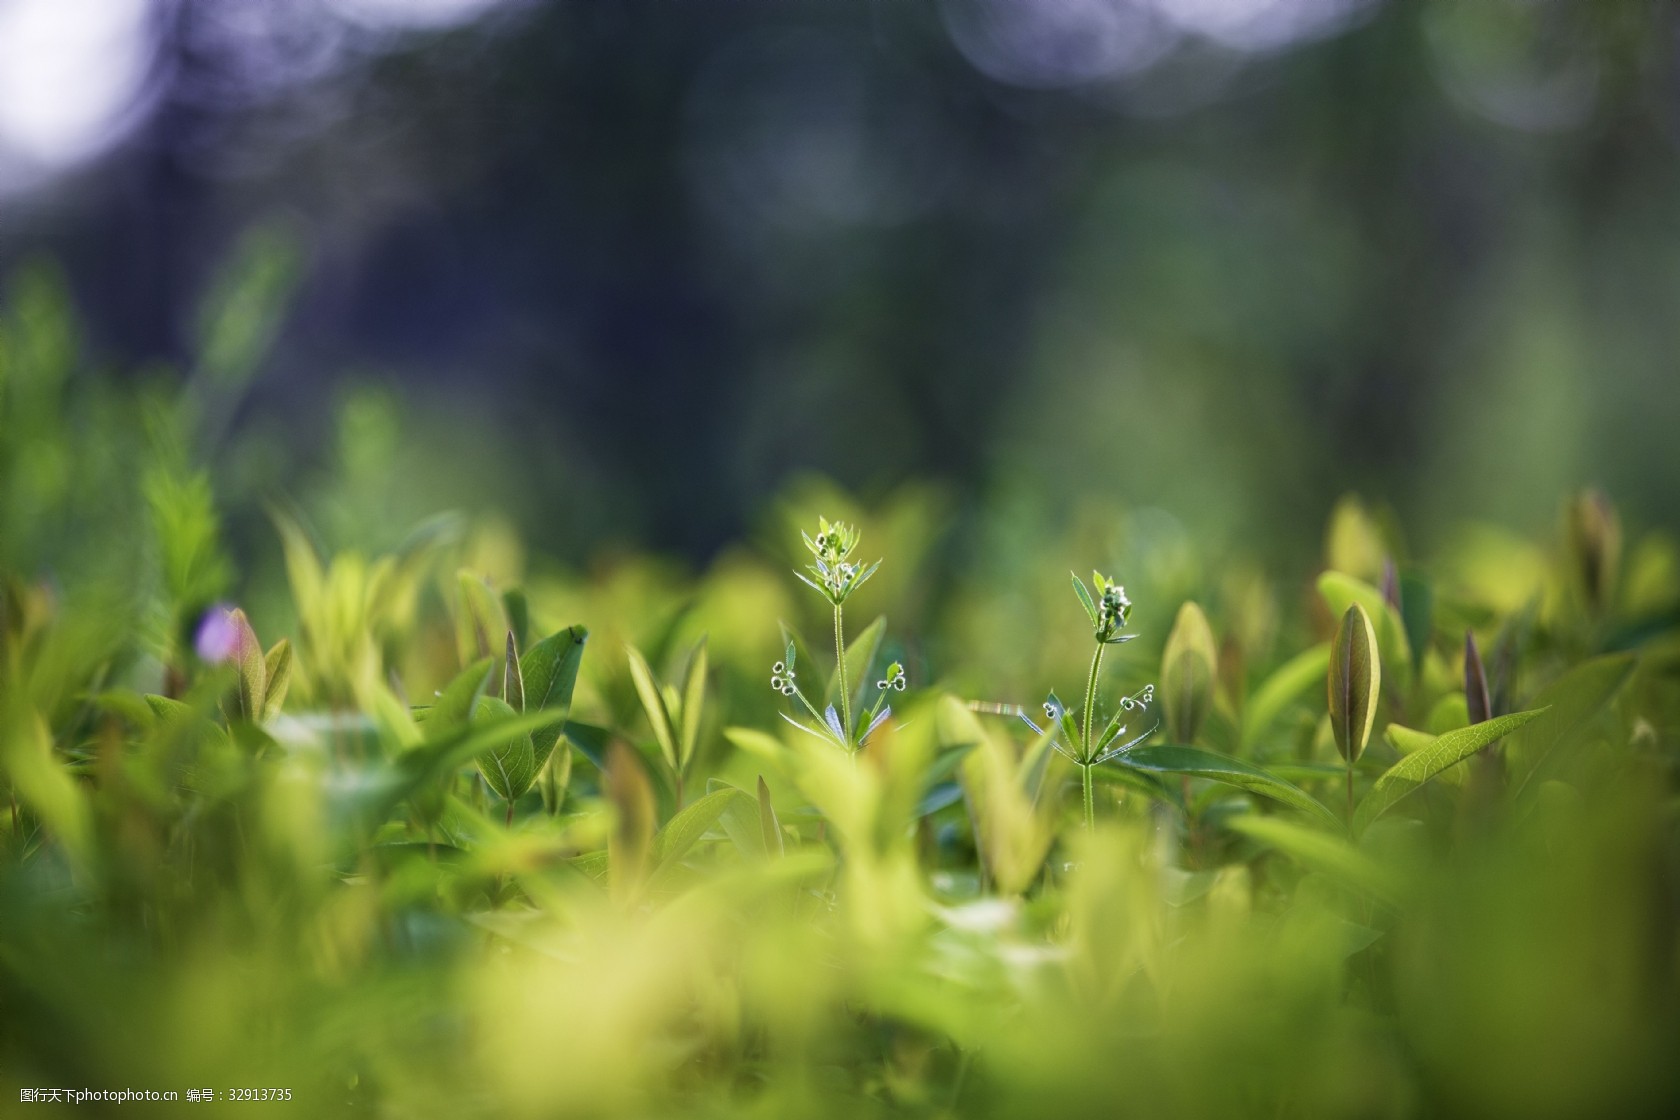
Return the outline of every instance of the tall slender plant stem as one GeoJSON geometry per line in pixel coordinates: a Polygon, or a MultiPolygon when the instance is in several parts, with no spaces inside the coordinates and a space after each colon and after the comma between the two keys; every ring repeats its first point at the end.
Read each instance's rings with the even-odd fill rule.
{"type": "Polygon", "coordinates": [[[1088,761],[1094,758],[1093,742],[1095,697],[1098,677],[1106,645],[1099,642],[1091,664],[1082,713],[1081,754],[1088,761]]]}
{"type": "Polygon", "coordinates": [[[1081,765],[1085,824],[1087,829],[1094,829],[1094,789],[1093,766],[1089,764],[1081,765]]]}
{"type": "Polygon", "coordinates": [[[834,627],[836,654],[837,674],[839,685],[842,724],[847,742],[851,743],[852,729],[850,710],[849,683],[847,678],[843,624],[843,609],[837,603],[834,608],[834,627]]]}

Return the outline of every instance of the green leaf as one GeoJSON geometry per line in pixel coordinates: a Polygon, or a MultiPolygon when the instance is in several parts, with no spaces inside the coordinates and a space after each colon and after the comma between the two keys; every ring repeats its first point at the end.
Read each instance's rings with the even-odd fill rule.
{"type": "Polygon", "coordinates": [[[706,833],[717,824],[732,804],[738,803],[756,812],[757,807],[752,798],[740,789],[731,786],[714,790],[676,814],[656,836],[654,846],[654,885],[659,887],[671,871],[706,833]]]}
{"type": "Polygon", "coordinates": [[[1432,631],[1434,602],[1433,587],[1427,579],[1411,574],[1403,574],[1400,579],[1401,597],[1401,616],[1404,630],[1411,653],[1414,673],[1420,670],[1432,631]]]}
{"type": "Polygon", "coordinates": [[[1400,892],[1399,886],[1390,872],[1343,838],[1281,818],[1245,814],[1225,820],[1225,825],[1293,858],[1305,866],[1390,905],[1397,903],[1400,892]]]}
{"type": "Polygon", "coordinates": [[[667,764],[673,773],[680,771],[676,739],[668,709],[661,689],[643,655],[632,646],[626,646],[632,680],[658,744],[667,764]]]}
{"type": "MultiPolygon", "coordinates": [[[[855,710],[862,710],[868,693],[873,683],[867,680],[867,674],[879,651],[886,630],[886,620],[884,616],[878,616],[855,638],[848,644],[845,655],[847,676],[852,685],[854,695],[849,698],[855,710]]],[[[831,683],[829,695],[837,696],[838,681],[838,676],[831,683]]]]}
{"type": "Polygon", "coordinates": [[[1073,588],[1088,616],[1091,625],[1094,631],[1099,625],[1099,616],[1097,607],[1083,581],[1076,573],[1070,571],[1073,588]]]}
{"type": "MultiPolygon", "coordinates": [[[[434,731],[431,719],[426,722],[427,739],[400,754],[355,793],[356,810],[369,824],[376,825],[397,805],[427,788],[450,779],[458,769],[492,749],[505,748],[510,740],[539,726],[544,718],[541,713],[527,713],[500,720],[492,710],[480,709],[475,720],[443,729],[441,735],[434,731]]],[[[487,679],[490,664],[487,660],[483,669],[487,679]]]]}
{"type": "MultiPolygon", "coordinates": [[[[531,733],[523,730],[508,735],[485,750],[478,756],[478,767],[493,790],[508,802],[515,802],[528,791],[538,774],[531,733]]],[[[505,700],[492,696],[480,696],[475,712],[495,721],[506,721],[519,714],[505,700]]]]}
{"type": "Polygon", "coordinates": [[[1357,806],[1352,823],[1352,832],[1357,836],[1396,803],[1447,768],[1480,750],[1539,716],[1546,709],[1536,709],[1500,717],[1441,735],[1427,746],[1404,757],[1381,776],[1357,806]]]}
{"type": "Polygon", "coordinates": [[[1328,677],[1329,707],[1332,729],[1339,754],[1350,762],[1357,762],[1369,739],[1381,690],[1381,662],[1371,621],[1364,607],[1356,602],[1347,607],[1333,645],[1328,677]]]}
{"type": "Polygon", "coordinates": [[[1214,752],[1184,745],[1165,745],[1137,748],[1119,757],[1123,764],[1137,769],[1159,773],[1176,773],[1211,779],[1261,795],[1299,810],[1332,828],[1340,828],[1340,822],[1333,812],[1305,791],[1257,766],[1214,752]]]}
{"type": "MultiPolygon", "coordinates": [[[[552,816],[560,813],[569,784],[572,768],[572,755],[570,750],[555,750],[551,748],[547,759],[541,763],[540,785],[545,811],[552,816]]],[[[536,752],[542,754],[540,748],[536,752]]]]}
{"type": "Polygon", "coordinates": [[[509,628],[513,632],[518,646],[522,648],[528,646],[529,632],[529,611],[528,598],[521,588],[510,588],[502,593],[502,601],[509,628]]]}
{"type": "Polygon", "coordinates": [[[423,714],[430,735],[433,728],[447,729],[463,725],[468,721],[478,700],[488,686],[493,662],[490,658],[482,658],[461,671],[438,695],[435,701],[423,714]]]}
{"type": "Polygon", "coordinates": [[[265,658],[261,645],[243,610],[235,608],[227,619],[235,634],[234,658],[237,664],[239,680],[238,689],[240,713],[246,720],[255,721],[261,718],[267,691],[267,674],[265,658]]]}
{"type": "Polygon", "coordinates": [[[1577,665],[1538,692],[1532,703],[1552,709],[1551,717],[1512,736],[1504,751],[1511,778],[1512,798],[1520,797],[1527,787],[1544,781],[1563,756],[1560,751],[1575,741],[1606,709],[1631,676],[1636,662],[1633,654],[1616,654],[1592,659],[1577,665]]]}
{"type": "Polygon", "coordinates": [[[532,734],[539,765],[553,752],[566,728],[574,689],[588,635],[587,629],[582,626],[573,626],[550,635],[528,649],[520,660],[520,673],[523,683],[526,710],[549,712],[552,718],[532,734]]]}
{"type": "Polygon", "coordinates": [[[459,601],[456,618],[458,655],[463,664],[485,657],[492,657],[496,654],[500,636],[509,629],[500,603],[485,578],[463,568],[457,574],[459,601]]]}
{"type": "Polygon", "coordinates": [[[681,705],[680,765],[685,772],[696,752],[704,713],[708,657],[706,639],[702,637],[689,660],[681,705]]]}
{"type": "Polygon", "coordinates": [[[503,674],[503,697],[514,711],[521,712],[526,709],[523,681],[514,633],[510,628],[506,634],[503,674]]]}
{"type": "Polygon", "coordinates": [[[265,655],[265,667],[267,679],[266,693],[263,700],[261,718],[265,721],[279,714],[288,691],[293,669],[292,649],[288,640],[282,638],[265,655]]]}
{"type": "MultiPolygon", "coordinates": [[[[739,851],[750,860],[763,861],[773,852],[781,853],[779,831],[774,840],[765,833],[761,817],[761,808],[754,798],[742,791],[743,797],[731,799],[720,818],[721,825],[739,851]]],[[[707,794],[722,790],[738,790],[732,784],[716,779],[708,781],[707,794]]]]}
{"type": "Polygon", "coordinates": [[[1275,721],[1284,708],[1301,697],[1314,685],[1325,678],[1330,663],[1331,647],[1326,643],[1312,647],[1291,659],[1273,673],[1256,691],[1245,708],[1242,741],[1244,745],[1252,745],[1275,721]]]}
{"type": "Polygon", "coordinates": [[[1092,772],[1095,780],[1125,787],[1174,806],[1182,811],[1184,807],[1181,791],[1152,772],[1131,768],[1125,765],[1104,764],[1095,767],[1092,772]]]}
{"type": "Polygon", "coordinates": [[[757,781],[757,799],[759,807],[760,829],[767,852],[777,856],[785,855],[785,847],[780,825],[771,800],[768,786],[761,774],[757,781]]]}
{"type": "Polygon", "coordinates": [[[762,761],[773,763],[780,763],[788,751],[782,740],[756,729],[740,727],[729,727],[723,731],[725,739],[740,751],[754,756],[762,761]]]}
{"type": "Polygon", "coordinates": [[[1218,662],[1217,646],[1205,614],[1194,601],[1186,601],[1180,608],[1173,628],[1168,637],[1162,659],[1160,693],[1169,734],[1176,742],[1192,744],[1211,705],[1218,662]]]}

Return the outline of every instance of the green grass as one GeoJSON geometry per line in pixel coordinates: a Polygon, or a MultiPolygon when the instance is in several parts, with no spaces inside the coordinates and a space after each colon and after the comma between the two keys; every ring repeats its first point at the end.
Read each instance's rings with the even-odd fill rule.
{"type": "Polygon", "coordinates": [[[1680,562],[1659,533],[1624,550],[1616,511],[1595,494],[1570,499],[1552,540],[1473,535],[1436,556],[1410,556],[1389,524],[1352,499],[1333,512],[1324,569],[1225,581],[1218,556],[1196,601],[1151,597],[1159,581],[1063,583],[1068,566],[1111,563],[1046,540],[1018,542],[1016,585],[985,587],[982,567],[946,574],[956,592],[928,592],[924,526],[888,501],[816,524],[804,570],[740,549],[697,576],[632,553],[586,577],[521,555],[494,520],[428,521],[390,551],[323,550],[308,525],[356,500],[343,479],[309,510],[259,501],[212,467],[238,455],[206,435],[250,371],[267,312],[234,298],[215,305],[253,324],[207,324],[209,377],[133,382],[88,373],[49,272],[15,284],[0,343],[0,1089],[290,1088],[293,1101],[234,1105],[324,1116],[1557,1116],[1657,1114],[1680,1098],[1673,1056],[1680,1041],[1680,562]]]}

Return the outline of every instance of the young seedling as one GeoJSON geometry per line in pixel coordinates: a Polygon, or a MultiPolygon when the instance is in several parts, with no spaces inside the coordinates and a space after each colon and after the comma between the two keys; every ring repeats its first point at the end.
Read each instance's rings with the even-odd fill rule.
{"type": "Polygon", "coordinates": [[[1095,826],[1094,768],[1117,757],[1144,741],[1159,728],[1159,720],[1141,734],[1115,746],[1116,741],[1128,732],[1128,725],[1121,722],[1128,713],[1146,708],[1154,699],[1155,687],[1152,683],[1122,698],[1107,722],[1098,730],[1096,713],[1096,691],[1106,647],[1132,640],[1137,635],[1123,633],[1132,607],[1123,587],[1094,570],[1092,582],[1097,592],[1095,599],[1077,574],[1071,574],[1074,591],[1088,615],[1096,645],[1087,679],[1084,703],[1076,719],[1052,690],[1042,707],[1048,725],[1042,729],[1020,705],[971,702],[971,710],[1019,717],[1037,736],[1049,738],[1050,746],[1073,762],[1081,770],[1085,826],[1095,826]]]}
{"type": "MultiPolygon", "coordinates": [[[[836,668],[835,679],[839,710],[829,703],[820,711],[798,684],[795,642],[787,640],[783,659],[772,665],[770,686],[780,695],[797,700],[814,722],[809,723],[783,713],[788,722],[855,755],[892,712],[887,700],[889,692],[906,690],[908,681],[902,663],[892,662],[883,678],[876,680],[877,698],[855,723],[853,717],[854,698],[847,665],[849,652],[845,641],[844,604],[851,594],[874,574],[882,561],[861,565],[850,558],[859,541],[859,533],[852,525],[820,518],[817,536],[801,533],[813,559],[804,572],[794,572],[800,580],[823,595],[832,608],[836,668]]],[[[869,647],[879,640],[877,632],[882,623],[878,619],[860,644],[869,647]]],[[[873,652],[866,647],[859,673],[866,673],[873,652]]],[[[856,707],[862,708],[863,695],[856,696],[856,707]]]]}

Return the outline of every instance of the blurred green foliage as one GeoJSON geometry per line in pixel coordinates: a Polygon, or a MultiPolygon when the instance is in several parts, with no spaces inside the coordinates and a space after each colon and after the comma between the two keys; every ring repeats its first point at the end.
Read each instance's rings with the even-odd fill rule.
{"type": "Polygon", "coordinates": [[[402,538],[391,521],[438,503],[400,412],[360,395],[341,407],[342,454],[289,500],[241,484],[246,437],[207,420],[235,407],[284,286],[284,263],[258,251],[207,311],[203,372],[119,381],[93,367],[50,267],[15,279],[0,334],[0,1087],[285,1087],[308,1116],[1299,1115],[1661,1115],[1680,1101],[1680,553],[1673,538],[1624,526],[1601,494],[1569,498],[1548,540],[1470,526],[1437,553],[1409,552],[1394,515],[1350,497],[1329,514],[1321,569],[1277,577],[1240,553],[1204,549],[1166,512],[1091,504],[1053,531],[1017,514],[1026,483],[952,540],[941,493],[913,485],[864,504],[811,479],[790,484],[760,534],[698,572],[631,550],[575,571],[526,555],[506,520],[471,516],[428,520],[402,538]],[[793,578],[818,513],[856,527],[880,571],[846,603],[860,620],[890,614],[892,630],[858,625],[856,683],[908,679],[892,718],[855,751],[791,725],[766,670],[795,650],[804,682],[837,667],[802,638],[838,621],[838,606],[793,578]],[[1085,772],[1094,828],[1063,748],[1093,746],[1097,721],[1158,679],[1171,730],[1085,772]],[[1080,709],[1035,736],[969,702],[1033,705],[1053,681],[1091,681],[1080,709]],[[1086,616],[1064,580],[1074,564],[1123,576],[1117,596],[1099,579],[1086,616]],[[1486,720],[1471,724],[1465,650],[1485,650],[1486,720]]]}

